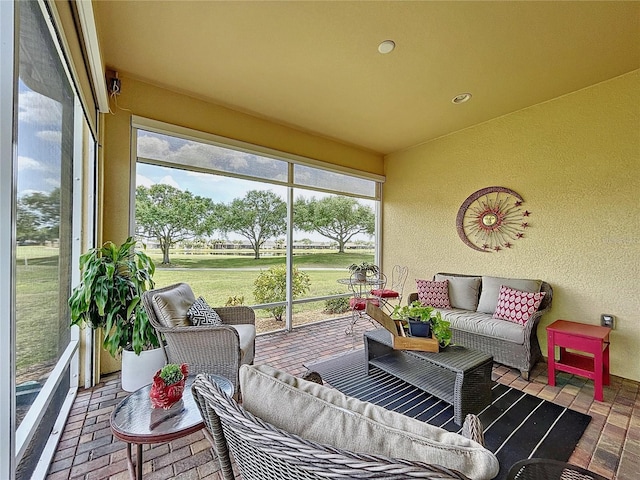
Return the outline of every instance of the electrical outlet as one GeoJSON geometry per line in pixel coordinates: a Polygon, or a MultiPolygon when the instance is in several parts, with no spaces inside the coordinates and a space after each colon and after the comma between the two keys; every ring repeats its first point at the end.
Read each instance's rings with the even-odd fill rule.
{"type": "Polygon", "coordinates": [[[602,314],[601,317],[601,325],[613,329],[614,327],[614,321],[615,317],[613,315],[609,314],[602,314]]]}

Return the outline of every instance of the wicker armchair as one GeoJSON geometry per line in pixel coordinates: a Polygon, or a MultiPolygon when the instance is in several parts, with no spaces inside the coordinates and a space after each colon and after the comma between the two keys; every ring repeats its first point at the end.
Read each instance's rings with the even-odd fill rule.
{"type": "Polygon", "coordinates": [[[166,341],[161,343],[168,363],[188,363],[191,374],[206,373],[220,375],[230,380],[234,386],[234,391],[237,395],[239,382],[238,373],[241,364],[253,364],[255,349],[255,312],[247,306],[223,307],[216,307],[215,310],[223,321],[223,326],[168,326],[162,321],[154,307],[154,295],[180,289],[193,296],[189,286],[183,283],[148,291],[143,294],[142,301],[151,323],[161,337],[166,341]],[[242,327],[242,336],[237,326],[254,326],[254,329],[242,327]]]}
{"type": "Polygon", "coordinates": [[[438,466],[419,462],[351,452],[312,442],[278,429],[247,412],[204,375],[198,375],[192,388],[193,393],[207,428],[211,434],[225,480],[235,479],[229,453],[233,456],[243,480],[263,480],[348,479],[402,479],[411,478],[434,479],[468,479],[461,473],[438,466]]]}

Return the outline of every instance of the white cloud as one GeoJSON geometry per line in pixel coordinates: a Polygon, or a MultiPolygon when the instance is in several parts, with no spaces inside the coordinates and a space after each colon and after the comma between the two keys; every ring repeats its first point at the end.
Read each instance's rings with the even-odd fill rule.
{"type": "Polygon", "coordinates": [[[247,159],[251,155],[240,151],[236,151],[202,143],[194,142],[187,142],[177,150],[170,153],[166,160],[189,165],[204,166],[210,167],[215,166],[233,171],[239,171],[246,170],[249,166],[247,159]]]}
{"type": "Polygon", "coordinates": [[[178,183],[174,180],[172,176],[169,175],[164,177],[157,183],[164,184],[171,186],[180,190],[183,190],[178,183]]]}
{"type": "Polygon", "coordinates": [[[25,196],[31,195],[35,193],[47,194],[48,193],[41,190],[31,189],[26,189],[22,191],[21,190],[18,194],[18,197],[21,198],[25,196]]]}
{"type": "Polygon", "coordinates": [[[37,132],[36,135],[39,138],[46,141],[58,144],[62,143],[61,142],[61,131],[57,130],[43,130],[37,132]]]}
{"type": "Polygon", "coordinates": [[[149,178],[145,176],[138,174],[136,174],[136,186],[142,186],[148,188],[149,188],[156,183],[149,178]]]}
{"type": "Polygon", "coordinates": [[[48,185],[50,185],[54,188],[56,188],[60,187],[60,179],[56,178],[47,178],[43,181],[48,185]]]}
{"type": "Polygon", "coordinates": [[[148,177],[140,174],[136,174],[136,186],[143,186],[149,188],[156,184],[165,184],[171,186],[180,190],[184,190],[170,174],[165,176],[157,182],[154,181],[148,177]]]}
{"type": "Polygon", "coordinates": [[[208,182],[221,182],[229,178],[218,175],[214,175],[205,173],[189,171],[186,171],[187,176],[192,178],[196,180],[202,180],[208,182]]]}
{"type": "Polygon", "coordinates": [[[40,171],[46,171],[47,169],[45,165],[38,161],[32,158],[23,156],[18,156],[18,170],[21,171],[27,170],[40,171]]]}
{"type": "Polygon", "coordinates": [[[206,144],[194,142],[188,142],[180,147],[177,151],[172,152],[172,158],[182,163],[190,163],[198,165],[206,165],[210,164],[211,160],[220,149],[217,147],[206,144]]]}
{"type": "Polygon", "coordinates": [[[155,159],[165,159],[171,152],[169,141],[156,137],[150,136],[138,136],[137,151],[139,157],[155,159]]]}
{"type": "Polygon", "coordinates": [[[40,125],[60,125],[62,116],[62,105],[54,100],[33,91],[25,92],[19,94],[19,109],[18,116],[20,121],[40,125]]]}

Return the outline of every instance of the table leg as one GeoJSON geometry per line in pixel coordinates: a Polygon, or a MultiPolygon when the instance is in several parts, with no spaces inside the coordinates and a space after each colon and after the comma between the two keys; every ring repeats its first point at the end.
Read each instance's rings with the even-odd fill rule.
{"type": "Polygon", "coordinates": [[[599,401],[603,401],[603,383],[604,371],[602,345],[603,344],[599,343],[593,347],[595,347],[593,351],[594,357],[594,396],[595,400],[599,401]]]}
{"type": "Polygon", "coordinates": [[[137,468],[137,472],[136,479],[138,480],[142,480],[142,471],[143,463],[142,444],[137,444],[136,459],[137,468]]]}
{"type": "Polygon", "coordinates": [[[371,366],[369,362],[374,359],[384,356],[395,351],[393,348],[370,337],[365,332],[364,337],[365,351],[365,355],[367,370],[367,374],[370,374],[371,366]]]}
{"type": "Polygon", "coordinates": [[[603,381],[604,385],[610,385],[610,371],[609,348],[609,344],[607,343],[603,354],[604,376],[604,377],[603,381]]]}
{"type": "Polygon", "coordinates": [[[349,326],[345,329],[345,335],[353,335],[353,330],[358,318],[356,315],[356,311],[352,309],[352,313],[350,322],[349,326]]]}
{"type": "Polygon", "coordinates": [[[555,342],[554,336],[552,332],[548,332],[548,336],[547,340],[548,346],[548,384],[551,386],[555,386],[555,346],[554,342],[555,342]]]}
{"type": "Polygon", "coordinates": [[[131,449],[131,443],[127,443],[127,449],[126,453],[127,459],[127,465],[129,473],[129,475],[131,479],[135,479],[136,477],[136,472],[135,468],[133,464],[131,449]]]}

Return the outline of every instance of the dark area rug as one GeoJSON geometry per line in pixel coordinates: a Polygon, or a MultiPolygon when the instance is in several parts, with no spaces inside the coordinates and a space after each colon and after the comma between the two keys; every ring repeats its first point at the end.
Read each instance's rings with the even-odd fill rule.
{"type": "MultiPolygon", "coordinates": [[[[537,457],[567,461],[590,421],[591,417],[503,385],[496,383],[492,390],[493,402],[478,415],[484,426],[486,447],[495,453],[500,463],[500,471],[496,479],[502,480],[506,478],[510,466],[522,459],[537,457]]],[[[460,428],[454,423],[452,406],[374,367],[367,376],[363,349],[306,365],[308,369],[320,373],[324,381],[345,394],[367,401],[453,432],[460,432],[460,428]]]]}

